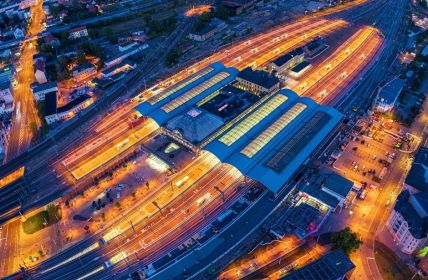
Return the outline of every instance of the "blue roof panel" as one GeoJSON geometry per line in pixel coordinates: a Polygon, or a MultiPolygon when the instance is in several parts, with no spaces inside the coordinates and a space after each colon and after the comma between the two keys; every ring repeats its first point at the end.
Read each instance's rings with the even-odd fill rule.
{"type": "MultiPolygon", "coordinates": [[[[290,90],[281,90],[281,91],[271,96],[265,100],[246,116],[221,134],[204,148],[217,156],[222,161],[224,161],[235,152],[239,151],[240,147],[247,144],[254,136],[259,134],[266,126],[274,120],[292,104],[298,99],[298,95],[290,90]],[[267,109],[271,106],[263,106],[269,103],[274,103],[278,95],[286,97],[284,102],[280,104],[276,103],[277,107],[266,116],[262,113],[267,109]],[[233,135],[233,130],[240,132],[235,142],[228,146],[227,144],[221,141],[222,137],[226,137],[228,133],[233,135]],[[255,122],[254,117],[258,114],[260,115],[259,122],[255,122]],[[249,125],[249,131],[244,131],[246,121],[249,125]]],[[[239,165],[235,166],[239,169],[239,165]]]]}
{"type": "Polygon", "coordinates": [[[181,113],[198,102],[221,88],[234,81],[238,71],[234,68],[226,68],[209,77],[204,78],[203,82],[191,87],[186,87],[187,90],[181,92],[173,98],[168,98],[168,102],[161,102],[163,105],[146,115],[156,121],[159,125],[163,125],[168,121],[181,113]]]}
{"type": "Polygon", "coordinates": [[[177,97],[189,90],[204,82],[224,69],[225,69],[224,65],[218,62],[215,62],[185,79],[166,89],[161,92],[155,96],[140,104],[135,107],[135,110],[139,111],[142,115],[147,116],[152,112],[177,97]]]}

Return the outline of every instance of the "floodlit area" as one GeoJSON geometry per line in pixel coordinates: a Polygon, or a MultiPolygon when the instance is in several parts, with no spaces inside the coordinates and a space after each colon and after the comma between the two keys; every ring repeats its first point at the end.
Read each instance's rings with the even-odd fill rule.
{"type": "Polygon", "coordinates": [[[0,179],[0,188],[2,188],[18,180],[24,176],[25,171],[25,167],[23,166],[10,173],[4,177],[0,179]]]}
{"type": "Polygon", "coordinates": [[[334,94],[347,85],[355,76],[362,67],[368,64],[370,60],[380,47],[382,43],[382,39],[376,29],[370,27],[366,27],[360,30],[349,39],[332,55],[328,59],[315,69],[306,77],[299,82],[293,89],[297,94],[308,96],[319,102],[323,102],[330,101],[334,94]]]}
{"type": "Polygon", "coordinates": [[[108,149],[103,152],[98,154],[94,157],[87,160],[79,163],[78,167],[72,170],[71,172],[74,178],[78,180],[85,176],[99,167],[108,162],[117,156],[123,153],[138,143],[151,133],[155,131],[159,126],[153,121],[147,120],[144,125],[139,128],[129,136],[123,139],[123,138],[116,139],[108,149]]]}

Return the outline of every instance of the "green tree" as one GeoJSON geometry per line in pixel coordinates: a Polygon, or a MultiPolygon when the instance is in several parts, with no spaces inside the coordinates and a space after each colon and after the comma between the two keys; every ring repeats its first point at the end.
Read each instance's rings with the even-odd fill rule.
{"type": "Polygon", "coordinates": [[[335,247],[341,249],[348,255],[353,252],[357,250],[363,242],[359,239],[356,233],[352,231],[349,227],[346,227],[346,228],[338,232],[333,233],[332,236],[332,241],[335,247]]]}
{"type": "Polygon", "coordinates": [[[48,216],[48,222],[49,224],[53,224],[59,221],[60,217],[61,219],[58,207],[55,204],[51,203],[47,205],[46,209],[48,216]]]}

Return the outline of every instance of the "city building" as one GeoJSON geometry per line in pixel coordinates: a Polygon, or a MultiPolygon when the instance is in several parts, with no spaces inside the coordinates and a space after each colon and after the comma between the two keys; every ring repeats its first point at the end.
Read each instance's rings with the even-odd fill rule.
{"type": "Polygon", "coordinates": [[[61,107],[56,108],[57,98],[55,93],[51,95],[53,92],[46,94],[45,100],[46,111],[45,120],[49,125],[62,120],[70,118],[77,114],[78,112],[92,104],[92,98],[88,94],[84,94],[79,96],[67,104],[61,107]],[[49,106],[49,112],[48,108],[49,106]]]}
{"type": "Polygon", "coordinates": [[[411,168],[405,180],[404,184],[404,188],[413,194],[422,191],[428,191],[428,174],[427,176],[428,168],[428,147],[420,147],[416,154],[415,154],[413,163],[411,168]]]}
{"type": "Polygon", "coordinates": [[[278,225],[272,229],[275,235],[284,236],[290,232],[289,227],[293,228],[293,233],[300,239],[304,239],[310,235],[316,233],[326,220],[331,213],[343,207],[349,207],[355,198],[352,191],[354,184],[350,181],[335,173],[328,173],[322,172],[310,177],[304,181],[300,181],[295,188],[299,191],[295,205],[283,216],[284,222],[278,225]]]}
{"type": "Polygon", "coordinates": [[[45,61],[41,59],[37,59],[35,63],[35,76],[36,80],[39,84],[43,84],[47,82],[47,78],[45,72],[45,61]]]}
{"type": "MultiPolygon", "coordinates": [[[[197,122],[198,117],[204,117],[200,109],[210,112],[218,110],[216,105],[203,106],[214,99],[221,93],[220,89],[229,87],[240,73],[235,68],[226,68],[220,63],[213,63],[171,88],[163,91],[134,108],[140,115],[150,119],[160,126],[171,125],[169,130],[167,126],[162,131],[180,143],[193,150],[197,151],[201,149],[214,155],[221,161],[236,167],[242,174],[263,184],[272,192],[276,193],[285,186],[311,158],[318,154],[333,135],[333,131],[337,128],[342,119],[342,115],[332,108],[319,105],[309,98],[301,98],[295,93],[290,90],[281,90],[275,93],[261,97],[256,97],[252,104],[234,118],[226,123],[220,115],[225,125],[217,129],[204,139],[203,143],[196,147],[190,142],[192,138],[198,140],[202,139],[209,128],[202,130],[190,128],[188,132],[184,131],[185,127],[169,121],[184,113],[191,113],[191,115],[179,117],[192,125],[197,122]],[[174,132],[174,127],[180,133],[169,133],[170,129],[174,132]],[[179,135],[185,135],[189,140],[184,139],[179,135]],[[196,105],[198,110],[192,110],[196,105]]],[[[228,95],[222,95],[215,101],[221,103],[228,95]]],[[[261,74],[269,80],[272,76],[265,73],[261,74]]],[[[228,107],[229,103],[225,103],[220,108],[228,107]]]]}
{"type": "Polygon", "coordinates": [[[72,72],[73,79],[78,82],[80,82],[96,74],[97,73],[95,65],[89,62],[87,62],[85,63],[74,67],[71,72],[72,72]]]}
{"type": "Polygon", "coordinates": [[[315,279],[330,280],[336,280],[349,279],[355,266],[345,252],[339,249],[335,249],[316,260],[303,267],[294,271],[279,279],[284,280],[311,280],[315,279]]]}
{"type": "Polygon", "coordinates": [[[58,86],[57,82],[47,82],[49,83],[40,84],[36,84],[32,85],[32,92],[37,102],[38,101],[43,101],[45,100],[45,96],[47,93],[54,92],[58,92],[58,86]]]}
{"type": "Polygon", "coordinates": [[[220,3],[222,5],[231,11],[232,15],[237,15],[241,14],[244,10],[250,7],[255,4],[256,1],[254,0],[248,0],[250,1],[244,0],[221,0],[220,3]]]}
{"type": "Polygon", "coordinates": [[[16,28],[14,31],[14,37],[17,39],[23,39],[25,36],[24,32],[19,28],[16,28]]]}
{"type": "Polygon", "coordinates": [[[270,71],[274,71],[281,74],[282,73],[287,70],[303,61],[305,54],[303,48],[300,47],[293,50],[277,58],[271,62],[269,64],[269,69],[270,71]]]}
{"type": "Polygon", "coordinates": [[[224,124],[223,120],[216,116],[205,111],[201,110],[197,108],[193,108],[186,113],[178,116],[167,123],[166,128],[193,144],[197,144],[213,133],[216,130],[223,126],[224,124]]]}
{"type": "Polygon", "coordinates": [[[126,43],[119,45],[119,47],[118,48],[120,52],[124,52],[133,48],[139,46],[139,42],[135,42],[135,41],[133,42],[126,43]]]}
{"type": "Polygon", "coordinates": [[[108,58],[105,63],[105,67],[109,68],[110,67],[120,63],[129,57],[131,57],[131,56],[141,52],[149,47],[150,46],[146,43],[145,43],[133,48],[132,48],[120,53],[115,56],[108,58]]]}
{"type": "Polygon", "coordinates": [[[236,80],[239,84],[238,88],[239,87],[245,90],[258,94],[265,94],[274,92],[280,89],[280,80],[276,77],[266,72],[257,70],[252,70],[249,66],[243,70],[237,75],[236,80]]]}
{"type": "Polygon", "coordinates": [[[305,53],[305,57],[308,59],[312,59],[319,55],[320,54],[328,48],[328,46],[326,43],[324,38],[322,37],[318,37],[312,40],[304,46],[303,47],[305,53]]]}
{"type": "Polygon", "coordinates": [[[88,31],[86,27],[87,26],[82,26],[74,28],[69,31],[69,39],[78,39],[83,37],[87,37],[88,35],[88,31]]]}
{"type": "Polygon", "coordinates": [[[300,77],[312,67],[310,63],[304,60],[298,64],[290,69],[288,75],[293,78],[298,78],[300,77]]]}
{"type": "Polygon", "coordinates": [[[101,73],[102,78],[106,78],[111,77],[114,75],[119,74],[117,73],[127,72],[136,68],[136,63],[130,60],[124,60],[118,64],[104,70],[101,73]]]}
{"type": "Polygon", "coordinates": [[[222,21],[213,19],[206,27],[200,30],[194,30],[189,33],[188,38],[195,41],[201,42],[206,40],[226,27],[226,23],[222,21]]]}
{"type": "Polygon", "coordinates": [[[13,75],[10,67],[4,67],[0,69],[0,114],[4,114],[5,113],[7,114],[12,112],[14,108],[14,101],[11,88],[13,77],[13,75]]]}
{"type": "Polygon", "coordinates": [[[387,227],[397,245],[403,253],[412,254],[416,252],[427,245],[428,225],[428,191],[419,192],[412,195],[408,190],[404,190],[397,198],[397,200],[393,210],[387,222],[387,227]]]}
{"type": "Polygon", "coordinates": [[[386,85],[379,89],[375,102],[374,110],[383,113],[391,111],[397,103],[398,97],[404,88],[405,82],[403,79],[395,78],[387,83],[386,85]]]}

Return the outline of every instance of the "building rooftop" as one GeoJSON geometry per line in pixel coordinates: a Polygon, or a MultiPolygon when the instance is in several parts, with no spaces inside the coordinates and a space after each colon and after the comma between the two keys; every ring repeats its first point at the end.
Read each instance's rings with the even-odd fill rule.
{"type": "Polygon", "coordinates": [[[234,166],[247,176],[262,183],[273,192],[277,192],[294,174],[337,125],[343,117],[340,113],[329,107],[320,106],[308,98],[300,98],[290,90],[282,90],[277,93],[266,97],[251,111],[205,146],[205,149],[216,155],[220,161],[226,162],[234,166]]]}
{"type": "Polygon", "coordinates": [[[88,62],[75,66],[72,70],[73,72],[75,71],[80,72],[86,69],[91,68],[95,68],[95,67],[92,63],[88,62]]]}
{"type": "Polygon", "coordinates": [[[344,198],[347,196],[353,187],[353,182],[335,173],[332,173],[327,176],[326,180],[323,185],[323,187],[335,193],[344,198]]]}
{"type": "Polygon", "coordinates": [[[78,32],[82,31],[87,29],[86,26],[81,26],[73,28],[69,31],[69,33],[78,32]]]}
{"type": "Polygon", "coordinates": [[[42,91],[53,88],[58,87],[58,83],[56,82],[46,82],[48,83],[40,84],[36,84],[32,89],[34,93],[42,91]]]}
{"type": "Polygon", "coordinates": [[[199,105],[199,107],[219,117],[225,121],[230,120],[234,118],[260,99],[260,97],[247,91],[238,88],[230,85],[228,85],[221,89],[218,94],[206,101],[199,105]]]}
{"type": "Polygon", "coordinates": [[[50,92],[45,95],[45,115],[47,116],[52,115],[57,113],[57,93],[56,91],[54,92],[50,92]]]}
{"type": "Polygon", "coordinates": [[[142,115],[147,116],[152,112],[159,108],[163,105],[180,95],[205,81],[221,71],[221,70],[225,69],[224,65],[220,63],[213,63],[181,81],[165,89],[151,98],[135,107],[135,110],[139,111],[142,115]]]}
{"type": "Polygon", "coordinates": [[[135,108],[138,111],[143,115],[151,118],[159,125],[163,125],[168,121],[189,109],[202,100],[209,97],[223,87],[232,82],[235,78],[238,72],[235,68],[222,68],[217,66],[207,74],[199,78],[197,74],[195,83],[191,79],[184,83],[183,86],[175,85],[174,89],[165,91],[155,96],[155,98],[142,103],[135,108]]]}
{"type": "Polygon", "coordinates": [[[66,112],[80,104],[91,98],[92,97],[87,94],[84,94],[79,96],[70,102],[65,105],[61,107],[58,107],[57,112],[60,113],[66,112]]]}
{"type": "Polygon", "coordinates": [[[247,67],[238,74],[237,77],[258,85],[268,89],[275,85],[279,83],[279,79],[273,75],[270,74],[264,71],[260,71],[258,70],[254,71],[249,67],[247,67]]]}
{"type": "Polygon", "coordinates": [[[212,114],[202,110],[196,108],[192,108],[192,109],[174,118],[167,123],[166,127],[170,130],[180,134],[183,138],[194,144],[199,143],[216,130],[221,127],[224,123],[220,118],[212,114]]]}
{"type": "Polygon", "coordinates": [[[386,84],[379,92],[379,98],[382,102],[389,103],[393,103],[398,97],[404,87],[405,83],[406,82],[402,79],[395,78],[386,84]]]}
{"type": "Polygon", "coordinates": [[[336,249],[326,254],[317,260],[299,269],[298,269],[283,277],[280,279],[287,280],[312,280],[316,279],[323,280],[335,280],[340,279],[347,273],[355,268],[355,266],[346,254],[340,249],[336,249]]]}
{"type": "Polygon", "coordinates": [[[209,24],[203,28],[199,30],[193,30],[192,29],[191,34],[198,35],[203,35],[207,34],[212,31],[216,29],[217,27],[217,25],[213,24],[209,23],[211,24],[209,24]]]}
{"type": "Polygon", "coordinates": [[[330,194],[324,191],[320,188],[319,187],[312,184],[305,184],[300,186],[299,187],[299,191],[301,191],[305,193],[311,197],[326,205],[332,209],[334,209],[339,205],[339,201],[337,198],[330,194]]]}
{"type": "Polygon", "coordinates": [[[300,47],[295,49],[275,59],[272,63],[273,63],[279,67],[281,67],[292,59],[297,56],[303,55],[304,53],[304,51],[302,47],[300,47]]]}
{"type": "Polygon", "coordinates": [[[409,191],[405,190],[397,197],[397,200],[393,210],[401,214],[408,224],[409,230],[411,232],[412,236],[418,239],[421,239],[427,236],[428,228],[428,218],[426,214],[428,210],[428,192],[423,192],[411,195],[409,191]]]}
{"type": "Polygon", "coordinates": [[[310,66],[310,63],[305,60],[303,61],[297,65],[292,68],[291,71],[297,73],[298,73],[307,67],[310,66]]]}
{"type": "Polygon", "coordinates": [[[428,190],[428,148],[424,147],[421,147],[416,154],[414,160],[413,164],[405,180],[405,184],[409,185],[412,187],[422,191],[428,190]]]}

